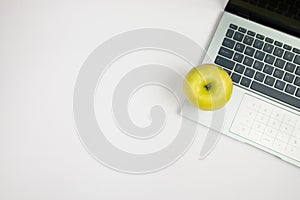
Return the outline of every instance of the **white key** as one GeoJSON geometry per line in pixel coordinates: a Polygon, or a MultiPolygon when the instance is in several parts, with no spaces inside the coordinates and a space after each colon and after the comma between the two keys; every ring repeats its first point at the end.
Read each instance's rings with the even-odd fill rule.
{"type": "Polygon", "coordinates": [[[263,115],[267,116],[271,116],[270,115],[272,112],[272,107],[271,107],[267,104],[266,104],[260,108],[259,113],[260,111],[263,115]]]}
{"type": "Polygon", "coordinates": [[[279,129],[281,123],[277,120],[272,118],[270,118],[267,125],[275,129],[279,129]]]}
{"type": "Polygon", "coordinates": [[[270,127],[266,127],[265,131],[263,132],[266,134],[270,136],[275,138],[278,132],[276,129],[270,127]]]}
{"type": "Polygon", "coordinates": [[[297,121],[299,122],[297,122],[295,127],[294,128],[292,135],[298,138],[300,138],[300,120],[297,121]]]}
{"type": "Polygon", "coordinates": [[[244,137],[247,137],[249,135],[250,129],[250,128],[245,126],[241,126],[241,124],[237,124],[231,127],[231,132],[236,133],[234,134],[240,135],[244,137]]]}
{"type": "Polygon", "coordinates": [[[300,149],[296,147],[291,145],[287,145],[285,152],[287,155],[292,157],[298,160],[300,160],[300,149]]]}
{"type": "Polygon", "coordinates": [[[284,152],[285,149],[287,145],[286,143],[280,140],[276,139],[274,142],[273,147],[274,150],[280,152],[280,153],[284,152]]]}
{"type": "Polygon", "coordinates": [[[278,132],[276,139],[278,139],[286,143],[288,142],[290,135],[283,132],[278,132]]]}
{"type": "Polygon", "coordinates": [[[248,137],[249,139],[255,142],[260,143],[260,140],[262,136],[262,133],[260,132],[254,131],[256,130],[251,130],[248,137]]]}
{"type": "Polygon", "coordinates": [[[252,126],[252,129],[258,132],[263,132],[266,127],[266,125],[259,122],[255,121],[252,126]]]}
{"type": "Polygon", "coordinates": [[[292,146],[294,146],[300,148],[300,139],[295,137],[291,137],[288,144],[292,146]]]}
{"type": "Polygon", "coordinates": [[[284,114],[283,110],[275,109],[274,109],[271,115],[271,118],[275,119],[279,121],[282,121],[284,116],[283,112],[284,114]]]}
{"type": "Polygon", "coordinates": [[[256,121],[257,121],[263,124],[267,124],[269,117],[260,113],[258,113],[256,117],[256,121]]]}
{"type": "Polygon", "coordinates": [[[263,146],[271,147],[273,145],[275,138],[265,134],[263,136],[262,134],[261,140],[261,144],[265,145],[263,146]]]}
{"type": "Polygon", "coordinates": [[[297,117],[292,114],[288,115],[285,115],[284,120],[283,118],[283,123],[284,123],[288,125],[295,126],[297,119],[297,117]]]}
{"type": "Polygon", "coordinates": [[[291,134],[293,129],[294,128],[290,125],[284,124],[282,123],[279,129],[279,130],[288,134],[291,134]]]}

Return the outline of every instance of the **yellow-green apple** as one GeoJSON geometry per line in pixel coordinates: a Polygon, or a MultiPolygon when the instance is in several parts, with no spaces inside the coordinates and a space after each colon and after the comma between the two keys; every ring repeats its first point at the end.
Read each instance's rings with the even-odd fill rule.
{"type": "Polygon", "coordinates": [[[226,71],[220,67],[213,64],[203,64],[193,68],[189,71],[185,77],[184,84],[184,92],[189,102],[195,106],[203,110],[214,110],[218,109],[222,107],[227,103],[231,96],[233,86],[232,81],[230,77],[226,71]]]}

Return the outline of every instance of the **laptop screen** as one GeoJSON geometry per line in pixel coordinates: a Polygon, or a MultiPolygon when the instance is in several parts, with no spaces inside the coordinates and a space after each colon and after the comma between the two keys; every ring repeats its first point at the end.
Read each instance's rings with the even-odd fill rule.
{"type": "Polygon", "coordinates": [[[230,0],[226,7],[226,11],[265,25],[287,33],[296,36],[300,38],[300,0],[230,0]]]}

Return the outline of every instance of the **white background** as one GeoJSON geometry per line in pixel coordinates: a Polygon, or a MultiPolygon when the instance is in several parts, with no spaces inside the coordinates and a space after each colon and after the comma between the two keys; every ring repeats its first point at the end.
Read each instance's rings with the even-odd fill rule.
{"type": "MultiPolygon", "coordinates": [[[[206,48],[226,4],[226,0],[172,0],[157,0],[43,1],[1,1],[0,2],[0,200],[29,199],[83,199],[87,200],[98,199],[187,199],[191,200],[210,199],[300,199],[300,169],[284,162],[262,151],[223,136],[213,152],[204,160],[198,159],[203,139],[207,130],[201,126],[196,141],[183,157],[173,165],[160,172],[144,175],[132,175],[119,173],[103,166],[90,156],[81,144],[76,132],[72,112],[72,98],[75,81],[81,66],[90,53],[100,44],[115,35],[130,30],[147,27],[169,29],[185,35],[206,48]]],[[[146,88],[131,99],[137,103],[130,105],[129,110],[134,122],[143,125],[147,124],[147,114],[136,113],[142,106],[161,101],[169,115],[167,123],[171,124],[179,118],[175,111],[176,103],[169,93],[156,88],[146,88]],[[146,101],[143,95],[157,96],[146,101]]],[[[173,138],[171,127],[166,126],[165,137],[160,137],[162,148],[168,141],[168,137],[173,138]]],[[[110,140],[118,140],[115,136],[110,140]]],[[[154,148],[159,148],[156,142],[154,148]]],[[[144,112],[149,113],[146,107],[144,112]]],[[[112,129],[116,125],[111,124],[112,129]]]]}

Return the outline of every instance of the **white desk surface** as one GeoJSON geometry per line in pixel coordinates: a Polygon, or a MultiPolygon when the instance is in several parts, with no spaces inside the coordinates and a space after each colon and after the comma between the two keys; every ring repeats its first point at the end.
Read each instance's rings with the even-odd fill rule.
{"type": "MultiPolygon", "coordinates": [[[[139,28],[149,27],[173,30],[189,37],[203,47],[207,47],[215,27],[226,4],[226,0],[191,0],[187,1],[177,0],[114,0],[42,1],[38,0],[20,1],[2,0],[0,4],[0,129],[0,199],[6,200],[61,199],[104,199],[142,199],[146,200],[159,199],[187,199],[191,200],[208,199],[300,199],[300,169],[284,162],[260,150],[223,136],[212,153],[204,160],[198,160],[201,145],[207,129],[199,127],[197,139],[183,157],[170,167],[155,173],[143,175],[133,175],[116,172],[97,162],[82,146],[75,129],[72,111],[72,99],[75,80],[82,65],[88,56],[98,45],[117,34],[139,28]]],[[[166,110],[170,110],[166,128],[163,133],[171,137],[168,124],[172,124],[178,117],[174,111],[176,107],[173,98],[161,89],[145,88],[145,91],[136,92],[135,105],[128,108],[133,120],[138,124],[147,124],[148,108],[143,110],[142,105],[150,105],[152,100],[163,102],[166,110]],[[146,100],[150,95],[157,98],[146,100]]],[[[154,148],[169,140],[164,137],[164,141],[156,141],[154,148]]],[[[108,128],[115,128],[114,124],[106,123],[108,128]]],[[[120,143],[116,137],[110,139],[120,143]]]]}

